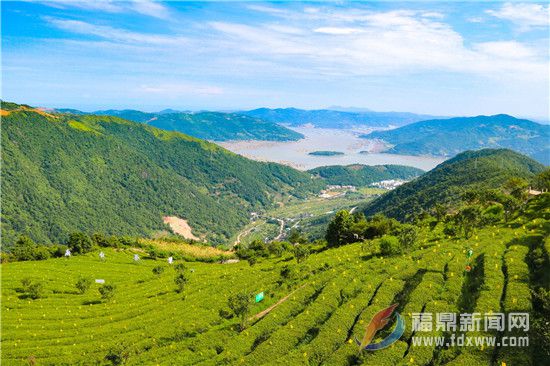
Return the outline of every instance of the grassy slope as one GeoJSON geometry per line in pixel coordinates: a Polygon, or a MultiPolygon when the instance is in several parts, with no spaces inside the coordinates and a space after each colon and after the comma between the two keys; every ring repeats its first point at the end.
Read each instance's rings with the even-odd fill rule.
{"type": "Polygon", "coordinates": [[[156,127],[167,130],[181,132],[198,138],[218,141],[233,140],[255,140],[278,141],[293,141],[298,140],[304,137],[303,135],[273,122],[266,121],[261,119],[234,113],[209,112],[189,113],[184,112],[166,113],[148,113],[131,110],[111,110],[107,111],[100,111],[96,114],[105,115],[110,115],[150,125],[156,127]]]}
{"type": "Polygon", "coordinates": [[[173,215],[187,219],[197,235],[208,233],[208,238],[214,242],[222,242],[248,220],[248,212],[268,206],[282,194],[304,195],[308,192],[320,190],[320,181],[310,179],[310,175],[278,164],[256,162],[246,159],[208,142],[175,132],[169,132],[114,117],[82,116],[57,114],[51,115],[29,108],[3,103],[11,112],[2,118],[2,210],[3,243],[8,245],[20,234],[28,234],[39,242],[63,241],[68,233],[76,230],[127,235],[149,235],[155,230],[163,230],[162,215],[173,215]]]}
{"type": "Polygon", "coordinates": [[[380,212],[388,216],[403,220],[409,215],[417,214],[424,210],[428,210],[438,203],[443,204],[459,200],[462,192],[467,189],[486,188],[498,188],[511,177],[523,177],[527,179],[540,172],[544,169],[543,165],[531,159],[513,151],[504,149],[483,149],[485,150],[463,152],[452,159],[446,161],[430,171],[416,179],[401,186],[373,201],[365,205],[363,209],[366,215],[370,215],[380,212]]]}
{"type": "MultiPolygon", "coordinates": [[[[418,248],[408,255],[384,258],[379,255],[377,244],[354,244],[312,255],[299,266],[301,276],[288,286],[277,284],[280,269],[289,262],[273,259],[265,260],[252,267],[244,262],[229,265],[197,263],[186,263],[190,280],[183,296],[174,292],[174,271],[169,267],[159,278],[151,273],[152,268],[159,265],[168,267],[164,260],[145,260],[133,264],[131,251],[106,251],[108,261],[100,263],[96,253],[68,259],[52,259],[40,262],[23,262],[2,264],[2,363],[12,365],[26,365],[30,356],[40,364],[100,363],[111,347],[123,344],[131,354],[127,364],[176,364],[180,365],[263,364],[299,365],[304,363],[340,365],[355,364],[397,365],[428,363],[435,354],[452,364],[487,364],[493,359],[529,365],[530,349],[501,350],[470,348],[437,352],[433,347],[408,347],[412,312],[490,312],[529,311],[531,307],[529,296],[529,271],[526,261],[530,243],[539,243],[548,232],[548,208],[546,200],[546,220],[541,218],[543,211],[536,211],[533,218],[521,221],[512,226],[498,226],[480,230],[469,240],[443,238],[437,229],[433,232],[422,230],[418,248]],[[365,352],[359,359],[356,345],[347,341],[361,336],[374,313],[395,302],[399,303],[398,311],[405,317],[407,332],[393,347],[379,352],[365,352]],[[251,315],[264,310],[295,289],[287,301],[240,333],[235,329],[236,321],[221,319],[218,315],[230,294],[245,289],[254,293],[266,291],[266,299],[252,308],[251,315]],[[104,279],[118,287],[112,302],[100,303],[96,284],[84,295],[76,294],[74,284],[79,276],[104,279]],[[26,299],[19,291],[21,279],[27,277],[44,282],[47,297],[36,300],[26,299]],[[465,273],[465,249],[474,248],[473,264],[477,270],[465,273]],[[467,284],[475,281],[486,284],[471,289],[467,284]]],[[[442,335],[435,330],[422,335],[442,335]]]]}
{"type": "Polygon", "coordinates": [[[383,139],[394,146],[388,151],[398,154],[427,155],[438,155],[453,156],[463,151],[484,148],[509,148],[530,156],[546,164],[550,164],[550,151],[548,147],[548,141],[550,137],[550,126],[543,125],[527,120],[519,119],[506,115],[464,117],[439,120],[431,120],[414,123],[397,129],[386,131],[376,131],[362,137],[383,139]]]}

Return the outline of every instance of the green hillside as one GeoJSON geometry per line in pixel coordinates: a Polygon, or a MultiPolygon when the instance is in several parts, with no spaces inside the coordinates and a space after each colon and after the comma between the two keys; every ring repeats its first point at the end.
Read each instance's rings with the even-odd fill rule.
{"type": "Polygon", "coordinates": [[[309,170],[310,173],[325,179],[329,184],[338,185],[367,186],[374,182],[391,179],[399,179],[408,180],[416,177],[422,174],[422,170],[412,167],[397,165],[382,165],[370,166],[358,164],[344,166],[330,166],[320,167],[309,170]]]}
{"type": "Polygon", "coordinates": [[[278,141],[297,141],[305,136],[287,128],[271,122],[241,114],[214,112],[170,112],[149,113],[133,110],[109,110],[95,112],[93,114],[116,116],[125,119],[146,124],[169,131],[177,131],[198,138],[218,141],[233,140],[255,140],[278,141]]]}
{"type": "Polygon", "coordinates": [[[550,139],[550,126],[536,123],[528,120],[518,119],[508,115],[502,115],[452,118],[422,121],[388,131],[376,131],[361,137],[381,139],[392,145],[388,152],[399,154],[422,155],[453,156],[463,151],[485,148],[508,148],[532,157],[546,165],[550,164],[550,149],[547,144],[550,139]]]}
{"type": "Polygon", "coordinates": [[[175,132],[169,132],[115,117],[66,114],[49,114],[32,108],[11,103],[2,103],[2,237],[4,245],[11,245],[19,234],[26,234],[41,243],[64,242],[70,232],[77,231],[147,236],[165,228],[162,216],[175,216],[188,220],[194,234],[200,237],[204,235],[211,243],[222,243],[247,221],[249,212],[268,206],[281,197],[290,194],[301,196],[321,188],[321,183],[307,174],[279,164],[256,162],[246,159],[208,142],[175,132]]]}
{"type": "Polygon", "coordinates": [[[416,216],[425,211],[430,211],[437,204],[445,205],[458,202],[466,191],[484,190],[499,187],[511,178],[516,177],[527,179],[544,170],[543,165],[523,155],[507,149],[485,149],[477,151],[469,151],[462,153],[451,159],[446,161],[418,178],[399,187],[387,193],[366,205],[363,210],[367,216],[379,213],[402,220],[416,216]]]}
{"type": "MultiPolygon", "coordinates": [[[[148,258],[138,249],[102,249],[106,255],[105,262],[98,259],[99,248],[85,255],[39,261],[2,264],[2,363],[8,365],[72,365],[76,364],[179,365],[435,365],[544,365],[550,355],[550,334],[544,324],[550,315],[549,297],[550,279],[548,275],[550,246],[550,196],[546,194],[533,199],[509,221],[478,228],[471,238],[443,235],[440,223],[432,228],[419,224],[417,237],[409,250],[400,254],[384,254],[383,239],[368,240],[331,249],[317,250],[297,263],[290,251],[278,253],[270,249],[252,265],[244,261],[228,264],[177,261],[170,266],[165,259],[148,258]],[[435,327],[435,313],[481,314],[529,312],[531,330],[484,330],[482,321],[479,330],[445,332],[435,327]],[[377,351],[359,351],[354,339],[361,339],[373,315],[392,304],[397,304],[396,310],[405,320],[405,332],[391,347],[377,351]],[[414,339],[433,336],[450,342],[451,336],[494,337],[499,341],[511,335],[531,337],[529,347],[468,347],[416,346],[414,339]],[[433,327],[430,331],[412,332],[413,313],[433,313],[433,327]],[[254,303],[254,294],[265,293],[262,302],[254,303]],[[132,259],[136,253],[143,257],[138,263],[132,259]],[[94,283],[94,279],[104,279],[105,285],[94,283]],[[466,253],[470,248],[474,252],[468,260],[466,253]]],[[[375,342],[389,334],[381,330],[375,342]]]]}

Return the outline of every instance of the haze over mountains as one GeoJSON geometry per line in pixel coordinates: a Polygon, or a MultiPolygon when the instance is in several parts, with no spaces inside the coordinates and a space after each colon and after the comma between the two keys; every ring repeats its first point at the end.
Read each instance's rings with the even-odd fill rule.
{"type": "Polygon", "coordinates": [[[422,115],[405,112],[378,112],[363,110],[358,111],[355,109],[349,110],[331,110],[327,109],[315,110],[307,110],[292,108],[279,108],[275,109],[263,108],[240,112],[241,113],[258,118],[277,123],[287,124],[291,126],[298,126],[306,124],[311,124],[316,127],[321,128],[351,128],[365,126],[385,127],[390,126],[401,126],[406,124],[433,118],[433,116],[427,115],[422,115]]]}

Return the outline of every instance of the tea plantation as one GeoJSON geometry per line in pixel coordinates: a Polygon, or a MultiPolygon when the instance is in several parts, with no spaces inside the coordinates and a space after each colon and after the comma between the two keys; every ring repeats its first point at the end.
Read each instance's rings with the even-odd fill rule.
{"type": "MultiPolygon", "coordinates": [[[[550,251],[548,194],[530,202],[529,215],[523,215],[511,222],[478,229],[469,239],[445,236],[440,229],[421,227],[415,247],[405,254],[385,257],[380,252],[379,238],[315,252],[298,264],[290,254],[260,260],[252,266],[246,261],[234,263],[175,262],[171,265],[164,259],[152,259],[138,249],[104,249],[105,261],[99,260],[99,250],[81,256],[2,264],[2,365],[73,365],[77,364],[182,365],[444,365],[540,365],[548,361],[541,347],[535,346],[541,331],[534,323],[542,315],[533,308],[532,290],[539,287],[548,289],[548,255],[550,251]],[[412,345],[412,314],[421,312],[491,313],[531,312],[530,347],[449,347],[412,345]],[[396,342],[385,350],[359,352],[354,338],[361,339],[373,314],[395,303],[406,324],[405,334],[396,342]],[[264,291],[264,300],[250,305],[245,328],[240,330],[238,318],[229,316],[228,298],[237,293],[257,294],[264,291]],[[82,278],[92,281],[90,288],[81,292],[74,285],[82,278]],[[182,272],[187,280],[179,293],[175,278],[182,272]],[[98,288],[113,284],[115,288],[102,298],[98,288]],[[465,270],[468,249],[473,249],[470,272],[465,270]],[[36,297],[31,284],[42,284],[43,288],[36,297]],[[274,305],[264,316],[254,316],[274,305]],[[103,279],[105,284],[96,284],[95,279],[103,279]],[[134,262],[134,253],[142,257],[134,262]]],[[[466,335],[493,335],[500,339],[508,333],[478,331],[466,335]]],[[[422,335],[450,336],[435,329],[422,335]]],[[[380,332],[375,340],[383,338],[386,333],[380,332]]]]}

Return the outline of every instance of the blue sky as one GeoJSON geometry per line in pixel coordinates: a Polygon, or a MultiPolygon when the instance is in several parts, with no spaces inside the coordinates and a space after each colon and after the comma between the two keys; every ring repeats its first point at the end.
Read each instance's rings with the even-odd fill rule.
{"type": "Polygon", "coordinates": [[[380,111],[405,111],[443,115],[470,115],[503,113],[549,119],[549,9],[547,3],[525,2],[291,2],[196,2],[27,1],[23,2],[2,2],[2,99],[46,107],[67,107],[85,110],[133,108],[142,110],[179,109],[240,109],[262,107],[296,107],[309,109],[336,106],[362,107],[380,111]]]}

